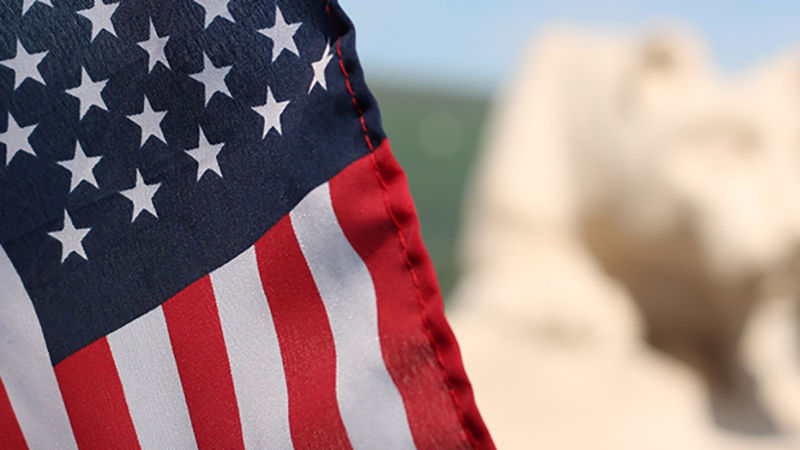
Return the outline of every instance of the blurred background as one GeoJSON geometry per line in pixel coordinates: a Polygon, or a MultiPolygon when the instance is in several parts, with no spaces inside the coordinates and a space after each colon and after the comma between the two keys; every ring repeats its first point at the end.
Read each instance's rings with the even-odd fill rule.
{"type": "Polygon", "coordinates": [[[595,29],[634,31],[670,24],[683,25],[701,35],[723,70],[736,72],[800,44],[800,3],[792,0],[774,0],[767,5],[750,1],[715,2],[677,1],[606,1],[570,0],[557,3],[529,0],[439,0],[435,1],[413,0],[395,6],[368,0],[341,0],[343,6],[357,27],[359,55],[373,93],[379,101],[385,128],[392,142],[395,155],[406,170],[422,223],[423,234],[436,266],[444,293],[452,288],[456,274],[453,247],[458,222],[464,178],[480,141],[481,127],[493,97],[521,66],[523,53],[537,34],[560,25],[580,25],[595,29]]]}
{"type": "Polygon", "coordinates": [[[628,1],[438,0],[411,0],[396,4],[363,0],[340,0],[356,25],[359,54],[396,157],[406,171],[426,244],[437,269],[448,310],[483,415],[500,448],[717,449],[800,449],[800,334],[797,329],[800,226],[800,3],[788,0],[765,2],[628,1]]]}

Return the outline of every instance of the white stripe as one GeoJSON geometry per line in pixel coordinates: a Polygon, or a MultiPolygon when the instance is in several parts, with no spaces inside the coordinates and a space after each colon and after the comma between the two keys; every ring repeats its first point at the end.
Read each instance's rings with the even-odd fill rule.
{"type": "Polygon", "coordinates": [[[78,449],[76,444],[35,309],[21,281],[4,250],[0,247],[0,374],[10,401],[27,444],[31,449],[46,448],[78,449]]]}
{"type": "Polygon", "coordinates": [[[401,397],[386,368],[382,356],[378,330],[376,295],[372,279],[365,264],[351,246],[339,225],[334,212],[327,182],[313,191],[290,213],[294,231],[325,306],[335,343],[337,368],[336,385],[339,408],[353,448],[415,448],[401,397]]]}
{"type": "Polygon", "coordinates": [[[278,339],[257,266],[255,250],[251,247],[233,260],[210,274],[228,355],[246,448],[292,448],[288,409],[288,393],[278,339]]]}
{"type": "Polygon", "coordinates": [[[145,449],[158,449],[197,448],[195,438],[176,363],[174,357],[162,308],[160,306],[108,335],[108,341],[123,389],[130,414],[141,447],[145,449]]]}

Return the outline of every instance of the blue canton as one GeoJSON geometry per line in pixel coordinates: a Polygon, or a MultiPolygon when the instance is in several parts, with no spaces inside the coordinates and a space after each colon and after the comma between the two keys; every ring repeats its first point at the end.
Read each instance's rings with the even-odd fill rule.
{"type": "MultiPolygon", "coordinates": [[[[321,0],[119,0],[0,0],[0,240],[34,301],[53,364],[147,312],[250,246],[310,191],[368,152],[361,124],[340,68],[338,50],[358,92],[367,92],[355,55],[352,24],[325,10],[339,5],[321,0]]],[[[372,97],[358,98],[371,131],[382,129],[372,97]]]]}

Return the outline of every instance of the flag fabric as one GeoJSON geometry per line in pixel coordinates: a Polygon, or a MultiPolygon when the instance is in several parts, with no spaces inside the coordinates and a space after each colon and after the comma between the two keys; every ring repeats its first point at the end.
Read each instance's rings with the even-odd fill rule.
{"type": "Polygon", "coordinates": [[[420,238],[416,216],[403,173],[391,155],[375,102],[366,87],[356,55],[353,26],[334,0],[0,0],[0,153],[0,370],[0,448],[393,448],[489,448],[493,445],[477,411],[455,340],[445,320],[435,273],[420,238]]]}

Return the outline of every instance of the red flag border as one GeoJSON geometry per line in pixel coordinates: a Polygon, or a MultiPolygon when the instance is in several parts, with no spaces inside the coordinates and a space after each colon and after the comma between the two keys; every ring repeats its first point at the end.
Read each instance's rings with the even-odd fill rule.
{"type": "Polygon", "coordinates": [[[420,308],[424,330],[436,355],[443,376],[462,426],[473,448],[496,448],[477,408],[471,386],[465,371],[457,341],[445,317],[441,292],[434,269],[422,240],[415,208],[406,182],[396,186],[396,178],[405,182],[404,172],[391,155],[388,140],[384,141],[376,151],[369,134],[363,110],[359,106],[344,60],[341,45],[344,36],[337,26],[329,0],[325,0],[326,10],[339,37],[336,44],[338,62],[354,107],[359,117],[365,141],[370,151],[369,155],[374,173],[382,189],[386,212],[394,227],[400,244],[402,256],[413,282],[420,308]],[[394,185],[391,193],[387,179],[394,185]],[[381,165],[376,154],[380,156],[385,165],[381,165]],[[423,290],[429,295],[424,295],[423,290]]]}

